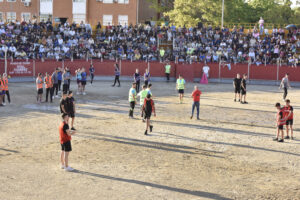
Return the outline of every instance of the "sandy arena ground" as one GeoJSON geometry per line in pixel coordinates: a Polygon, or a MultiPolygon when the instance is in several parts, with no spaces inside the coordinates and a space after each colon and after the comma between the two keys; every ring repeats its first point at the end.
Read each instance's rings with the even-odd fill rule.
{"type": "MultiPolygon", "coordinates": [[[[58,105],[59,98],[52,104],[35,104],[35,85],[28,83],[10,83],[12,104],[0,109],[0,200],[59,200],[63,199],[78,200],[92,199],[125,200],[158,200],[162,199],[173,200],[218,199],[300,199],[300,117],[299,110],[300,89],[294,88],[290,91],[289,96],[295,109],[294,132],[296,140],[287,140],[283,143],[272,142],[272,138],[275,134],[275,111],[274,104],[278,101],[282,103],[282,92],[275,86],[263,86],[249,85],[248,106],[233,102],[232,84],[212,84],[200,87],[202,91],[200,121],[189,119],[192,99],[187,97],[184,104],[179,104],[174,83],[154,83],[152,91],[155,97],[157,117],[153,118],[154,132],[148,136],[143,136],[145,124],[138,118],[138,108],[135,112],[136,120],[128,119],[128,106],[127,98],[130,83],[126,82],[119,88],[112,88],[110,82],[96,82],[93,86],[87,85],[87,96],[75,96],[78,106],[76,122],[77,134],[72,140],[73,150],[70,155],[70,165],[77,170],[73,172],[66,172],[60,168],[60,146],[58,136],[58,127],[60,120],[58,105]]],[[[187,84],[186,94],[190,94],[194,84],[187,84]]],[[[75,91],[75,82],[72,87],[75,91]]]]}

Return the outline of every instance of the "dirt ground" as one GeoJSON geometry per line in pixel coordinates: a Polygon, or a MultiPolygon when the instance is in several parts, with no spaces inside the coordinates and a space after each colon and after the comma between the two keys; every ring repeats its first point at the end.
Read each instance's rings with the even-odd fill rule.
{"type": "MultiPolygon", "coordinates": [[[[35,103],[35,85],[30,83],[10,83],[12,104],[0,109],[0,200],[51,200],[64,199],[81,200],[85,199],[134,200],[158,200],[162,199],[173,200],[218,199],[300,199],[300,137],[299,133],[300,119],[299,110],[300,89],[295,88],[291,89],[288,98],[290,98],[295,110],[295,140],[287,140],[283,143],[273,142],[272,139],[275,135],[275,110],[274,105],[277,101],[283,104],[282,93],[276,86],[264,86],[250,85],[248,89],[248,106],[233,102],[232,84],[212,84],[199,86],[202,91],[200,120],[189,120],[192,100],[189,96],[194,84],[187,84],[185,103],[179,105],[174,83],[153,83],[153,93],[157,111],[157,117],[153,118],[154,132],[147,136],[143,136],[145,124],[139,119],[138,109],[135,110],[135,119],[128,119],[128,98],[129,82],[122,83],[122,87],[111,88],[111,82],[96,82],[93,86],[87,85],[87,96],[76,96],[78,111],[75,126],[79,131],[72,139],[73,150],[70,155],[70,166],[77,170],[73,172],[66,172],[60,168],[60,149],[58,127],[61,121],[58,106],[59,99],[55,99],[54,104],[44,103],[39,105],[35,103]]],[[[71,89],[76,90],[74,81],[71,89]]]]}

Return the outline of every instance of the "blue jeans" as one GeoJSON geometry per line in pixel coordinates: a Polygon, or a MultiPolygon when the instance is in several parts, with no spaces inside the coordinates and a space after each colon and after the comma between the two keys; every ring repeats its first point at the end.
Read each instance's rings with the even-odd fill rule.
{"type": "Polygon", "coordinates": [[[199,112],[200,102],[194,102],[192,108],[192,117],[194,114],[194,110],[196,106],[197,109],[197,118],[199,118],[199,112]]]}

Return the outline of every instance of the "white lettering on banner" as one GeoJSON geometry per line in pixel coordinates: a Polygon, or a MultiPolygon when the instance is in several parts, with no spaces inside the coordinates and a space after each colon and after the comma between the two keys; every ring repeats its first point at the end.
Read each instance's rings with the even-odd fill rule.
{"type": "Polygon", "coordinates": [[[28,68],[32,67],[29,65],[32,63],[28,62],[11,62],[10,64],[13,68],[10,72],[9,70],[9,75],[22,74],[32,74],[32,71],[28,68]]]}

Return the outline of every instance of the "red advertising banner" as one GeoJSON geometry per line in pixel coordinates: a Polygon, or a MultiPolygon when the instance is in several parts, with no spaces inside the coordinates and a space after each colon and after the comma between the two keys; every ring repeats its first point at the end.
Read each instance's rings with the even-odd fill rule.
{"type": "Polygon", "coordinates": [[[18,61],[14,62],[9,62],[7,68],[8,75],[10,75],[12,77],[21,76],[19,77],[28,76],[33,76],[33,62],[27,61],[18,61]]]}

